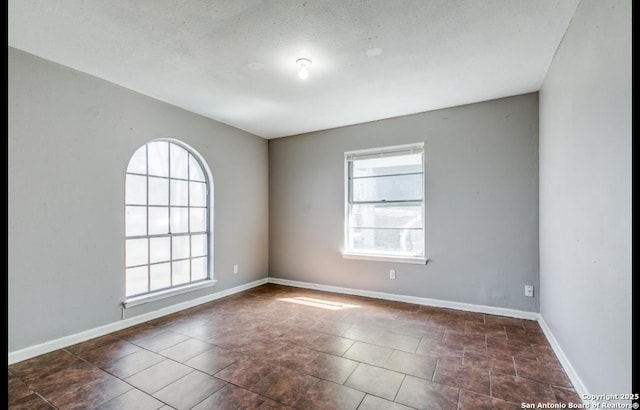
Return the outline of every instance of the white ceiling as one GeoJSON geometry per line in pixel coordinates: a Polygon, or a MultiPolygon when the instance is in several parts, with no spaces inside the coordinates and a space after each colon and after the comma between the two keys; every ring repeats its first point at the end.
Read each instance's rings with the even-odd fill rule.
{"type": "Polygon", "coordinates": [[[268,139],[537,91],[580,0],[125,0],[9,0],[8,5],[8,45],[109,81],[268,139]],[[310,77],[305,81],[298,79],[296,58],[311,58],[310,77]]]}

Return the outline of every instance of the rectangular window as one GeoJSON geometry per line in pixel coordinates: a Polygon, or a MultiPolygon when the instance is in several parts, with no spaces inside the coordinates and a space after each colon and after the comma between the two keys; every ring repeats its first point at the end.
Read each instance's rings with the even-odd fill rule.
{"type": "Polygon", "coordinates": [[[424,216],[424,156],[423,143],[349,152],[345,154],[345,170],[346,174],[345,193],[345,257],[380,260],[390,260],[413,263],[425,263],[424,216]]]}

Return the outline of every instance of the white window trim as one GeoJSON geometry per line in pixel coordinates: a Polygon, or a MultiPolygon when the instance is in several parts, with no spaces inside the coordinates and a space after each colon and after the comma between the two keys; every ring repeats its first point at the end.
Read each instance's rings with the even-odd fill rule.
{"type": "Polygon", "coordinates": [[[197,157],[208,180],[209,219],[209,225],[208,229],[209,233],[209,259],[208,263],[210,267],[208,272],[209,277],[198,282],[194,282],[144,294],[128,297],[125,294],[125,299],[121,304],[124,309],[164,299],[181,294],[209,287],[215,286],[217,282],[215,278],[214,259],[214,231],[215,227],[214,218],[214,179],[210,168],[207,162],[198,151],[188,144],[175,138],[158,138],[147,143],[157,141],[165,141],[179,145],[186,149],[192,155],[197,157]]]}
{"type": "Polygon", "coordinates": [[[424,142],[417,143],[350,151],[344,153],[344,163],[344,232],[343,236],[344,242],[344,249],[341,256],[345,259],[391,262],[413,264],[426,264],[429,260],[426,254],[426,228],[425,226],[426,218],[425,190],[425,171],[424,142]],[[365,157],[369,155],[373,157],[381,157],[387,154],[394,154],[400,151],[406,151],[410,152],[416,149],[420,149],[423,155],[422,165],[423,169],[422,188],[423,193],[422,206],[423,236],[423,252],[424,256],[404,256],[395,254],[367,253],[350,252],[346,250],[348,246],[349,230],[349,160],[355,157],[365,157]]]}
{"type": "Polygon", "coordinates": [[[127,309],[133,307],[167,298],[205,288],[211,287],[216,285],[217,281],[213,279],[206,279],[199,282],[190,283],[183,286],[176,287],[152,293],[127,298],[122,304],[123,308],[127,309]]]}
{"type": "Polygon", "coordinates": [[[416,264],[423,265],[428,262],[428,258],[424,257],[411,257],[391,256],[387,256],[372,254],[345,253],[342,253],[343,259],[366,260],[371,261],[392,262],[399,263],[416,264]]]}

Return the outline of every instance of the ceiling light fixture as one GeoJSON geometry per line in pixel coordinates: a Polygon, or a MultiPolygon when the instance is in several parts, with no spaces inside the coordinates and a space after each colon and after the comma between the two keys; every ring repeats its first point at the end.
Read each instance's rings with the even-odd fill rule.
{"type": "Polygon", "coordinates": [[[298,73],[298,77],[303,80],[307,79],[309,75],[309,72],[307,67],[311,65],[312,61],[310,59],[306,58],[301,58],[297,60],[296,61],[297,65],[300,67],[298,73]]]}

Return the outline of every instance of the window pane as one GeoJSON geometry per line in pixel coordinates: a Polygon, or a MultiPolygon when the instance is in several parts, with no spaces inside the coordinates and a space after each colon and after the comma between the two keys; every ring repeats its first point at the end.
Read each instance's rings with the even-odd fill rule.
{"type": "Polygon", "coordinates": [[[188,179],[188,152],[183,148],[175,144],[170,144],[171,173],[171,178],[177,178],[188,179]]]}
{"type": "Polygon", "coordinates": [[[197,182],[190,182],[190,206],[206,206],[206,184],[197,182]]]}
{"type": "Polygon", "coordinates": [[[203,172],[203,171],[199,163],[195,158],[194,156],[190,154],[189,157],[189,164],[190,180],[199,181],[205,182],[205,178],[203,172]]]}
{"type": "Polygon", "coordinates": [[[188,218],[189,212],[188,208],[179,208],[171,207],[171,233],[184,233],[188,232],[188,218]]]}
{"type": "Polygon", "coordinates": [[[172,245],[172,259],[190,258],[190,253],[189,236],[175,236],[171,238],[173,242],[172,245]]]}
{"type": "Polygon", "coordinates": [[[143,176],[129,175],[129,173],[126,177],[126,191],[125,204],[135,204],[146,205],[147,185],[147,178],[143,176]]]}
{"type": "Polygon", "coordinates": [[[168,162],[169,158],[168,151],[168,142],[161,141],[158,141],[147,144],[148,150],[148,171],[149,175],[164,176],[169,176],[168,169],[168,162]]]}
{"type": "Polygon", "coordinates": [[[171,205],[177,205],[188,206],[188,182],[184,181],[176,180],[171,180],[171,191],[170,195],[171,199],[171,205]]]}
{"type": "Polygon", "coordinates": [[[150,238],[150,262],[153,263],[167,261],[171,260],[170,237],[163,237],[161,238],[150,238]]]}
{"type": "Polygon", "coordinates": [[[203,256],[207,255],[207,235],[191,235],[191,256],[195,257],[196,256],[203,256]]]}
{"type": "Polygon", "coordinates": [[[423,233],[422,229],[411,230],[405,229],[377,229],[349,228],[351,251],[381,255],[386,254],[404,256],[423,256],[423,233]]]}
{"type": "Polygon", "coordinates": [[[126,239],[126,266],[133,266],[140,265],[148,263],[148,253],[147,244],[148,240],[146,238],[142,239],[126,239]]]}
{"type": "Polygon", "coordinates": [[[190,281],[190,260],[186,260],[182,261],[174,262],[172,264],[173,269],[172,280],[172,285],[177,285],[187,283],[190,281]]]}
{"type": "Polygon", "coordinates": [[[169,194],[169,190],[168,179],[161,178],[149,177],[149,205],[168,205],[169,194]]]}
{"type": "Polygon", "coordinates": [[[206,231],[206,208],[190,208],[190,232],[202,232],[206,231]]]}
{"type": "Polygon", "coordinates": [[[146,157],[146,145],[139,148],[133,155],[130,160],[127,170],[127,172],[134,173],[146,174],[147,172],[146,166],[147,162],[146,157]]]}
{"type": "Polygon", "coordinates": [[[389,228],[422,228],[422,209],[421,205],[413,203],[407,204],[357,204],[351,205],[351,209],[349,227],[366,227],[389,228]]]}
{"type": "Polygon", "coordinates": [[[385,200],[389,201],[396,200],[422,200],[423,195],[422,174],[417,175],[410,175],[390,176],[355,179],[352,180],[352,199],[354,202],[365,201],[381,201],[385,200]]]}
{"type": "Polygon", "coordinates": [[[192,259],[191,263],[192,269],[192,280],[199,280],[207,278],[206,258],[198,258],[192,259]]]}
{"type": "Polygon", "coordinates": [[[147,235],[147,230],[146,207],[140,206],[126,206],[126,236],[132,236],[147,235]]]}
{"type": "Polygon", "coordinates": [[[148,211],[149,215],[149,235],[165,234],[169,233],[169,220],[168,207],[149,207],[148,211]]]}
{"type": "Polygon", "coordinates": [[[170,263],[164,263],[156,265],[150,265],[150,290],[156,290],[169,287],[171,286],[171,280],[170,263]]]}
{"type": "Polygon", "coordinates": [[[422,172],[422,153],[417,154],[403,155],[378,158],[362,159],[353,161],[352,170],[353,177],[369,176],[373,176],[410,173],[422,172]]]}
{"type": "Polygon", "coordinates": [[[125,285],[126,291],[126,297],[148,292],[148,266],[143,267],[132,268],[126,269],[126,281],[125,285]]]}

